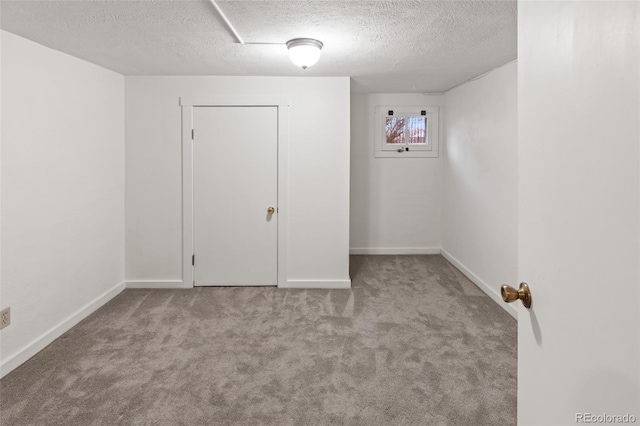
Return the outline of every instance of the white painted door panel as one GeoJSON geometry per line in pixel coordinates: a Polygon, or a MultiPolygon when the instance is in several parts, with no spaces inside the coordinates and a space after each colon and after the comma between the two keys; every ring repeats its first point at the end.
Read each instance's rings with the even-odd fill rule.
{"type": "MultiPolygon", "coordinates": [[[[639,172],[640,112],[639,2],[518,2],[518,82],[519,149],[518,272],[520,280],[529,283],[533,299],[532,310],[526,310],[518,301],[518,424],[523,425],[565,425],[589,423],[589,416],[634,416],[640,423],[640,225],[640,176],[639,172]]],[[[614,417],[601,417],[609,425],[614,417]]]]}
{"type": "Polygon", "coordinates": [[[195,286],[277,285],[277,213],[268,214],[267,210],[269,206],[277,207],[277,107],[194,107],[193,120],[194,131],[193,160],[194,186],[193,192],[194,220],[195,286]]]}

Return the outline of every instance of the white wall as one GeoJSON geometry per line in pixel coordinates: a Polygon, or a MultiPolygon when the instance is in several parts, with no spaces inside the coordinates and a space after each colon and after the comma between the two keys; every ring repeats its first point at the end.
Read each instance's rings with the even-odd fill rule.
{"type": "MultiPolygon", "coordinates": [[[[288,185],[289,206],[279,206],[288,209],[288,251],[287,278],[292,283],[303,280],[318,282],[338,281],[348,285],[349,210],[349,97],[350,83],[348,77],[315,78],[194,76],[190,77],[126,77],[126,275],[128,284],[135,285],[146,282],[167,282],[171,285],[179,285],[182,279],[181,164],[181,110],[178,103],[179,97],[240,96],[278,95],[290,98],[288,185]]],[[[241,153],[234,161],[242,161],[241,153]]]]}
{"type": "Polygon", "coordinates": [[[2,236],[1,307],[11,306],[11,325],[1,331],[1,358],[3,375],[34,354],[124,287],[124,77],[118,74],[3,31],[1,40],[2,162],[2,236]]]}
{"type": "MultiPolygon", "coordinates": [[[[440,204],[441,192],[441,158],[374,158],[374,116],[375,106],[387,105],[410,106],[442,106],[442,96],[428,96],[420,94],[360,94],[352,93],[351,98],[351,216],[350,242],[351,252],[355,254],[420,254],[439,253],[441,244],[440,204]]],[[[440,110],[440,122],[444,113],[440,110]]],[[[442,131],[439,139],[442,145],[442,131]]]]}
{"type": "Polygon", "coordinates": [[[445,140],[443,152],[443,218],[442,253],[504,308],[515,316],[515,308],[502,302],[498,292],[502,284],[516,285],[517,275],[517,63],[512,62],[480,78],[449,91],[445,95],[445,140]]]}

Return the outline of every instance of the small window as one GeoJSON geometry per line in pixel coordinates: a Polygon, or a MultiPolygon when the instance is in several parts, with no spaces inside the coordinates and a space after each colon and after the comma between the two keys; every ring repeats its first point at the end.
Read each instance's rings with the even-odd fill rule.
{"type": "Polygon", "coordinates": [[[404,134],[405,126],[405,117],[386,117],[386,144],[393,145],[405,144],[404,134]]]}
{"type": "Polygon", "coordinates": [[[438,107],[404,107],[380,106],[376,109],[375,123],[376,147],[375,157],[407,157],[411,158],[422,157],[438,157],[438,107]]]}

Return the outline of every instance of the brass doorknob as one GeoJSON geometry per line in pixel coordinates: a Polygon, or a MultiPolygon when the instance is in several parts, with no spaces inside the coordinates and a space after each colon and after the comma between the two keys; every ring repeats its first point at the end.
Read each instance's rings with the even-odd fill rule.
{"type": "Polygon", "coordinates": [[[517,290],[511,286],[505,285],[501,286],[501,295],[503,300],[507,303],[513,302],[517,300],[521,300],[525,308],[530,308],[532,303],[532,297],[529,288],[528,284],[523,282],[517,290]]]}
{"type": "Polygon", "coordinates": [[[275,208],[273,206],[269,206],[267,210],[268,214],[274,214],[275,212],[275,208]]]}

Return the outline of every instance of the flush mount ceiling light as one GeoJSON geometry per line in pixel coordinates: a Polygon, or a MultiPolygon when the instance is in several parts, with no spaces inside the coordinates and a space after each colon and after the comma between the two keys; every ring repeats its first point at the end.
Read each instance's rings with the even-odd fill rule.
{"type": "Polygon", "coordinates": [[[318,40],[309,38],[298,38],[290,40],[285,43],[257,42],[246,42],[242,39],[229,20],[220,8],[215,0],[209,0],[217,12],[239,43],[243,45],[251,44],[252,45],[279,45],[286,44],[292,62],[303,69],[305,69],[315,64],[319,60],[320,52],[324,44],[318,40]]]}
{"type": "Polygon", "coordinates": [[[288,41],[286,45],[289,51],[289,55],[292,62],[303,69],[305,69],[315,64],[319,59],[321,50],[324,44],[318,40],[309,38],[297,38],[288,41]]]}

